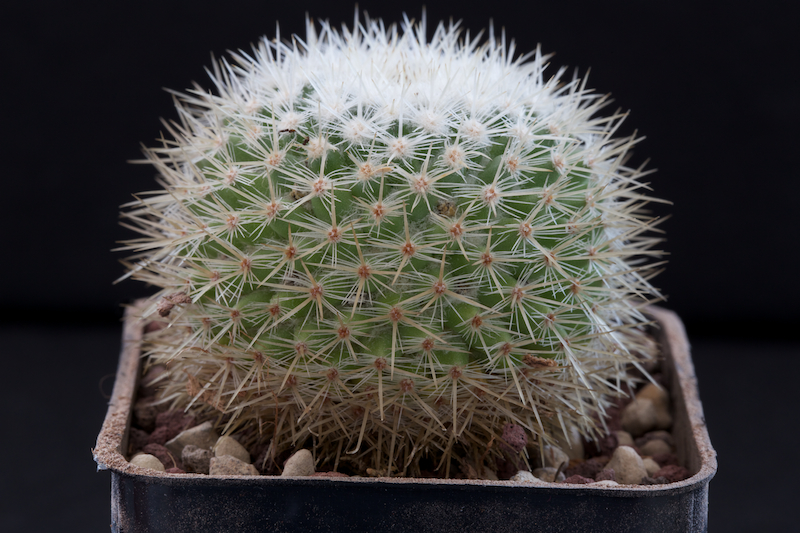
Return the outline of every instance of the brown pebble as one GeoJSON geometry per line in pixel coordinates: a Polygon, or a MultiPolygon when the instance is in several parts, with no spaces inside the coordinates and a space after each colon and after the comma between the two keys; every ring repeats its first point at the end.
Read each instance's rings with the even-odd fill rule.
{"type": "Polygon", "coordinates": [[[641,455],[646,456],[651,456],[662,455],[671,453],[672,449],[665,441],[659,439],[655,439],[645,443],[644,445],[639,448],[641,455]]]}
{"type": "Polygon", "coordinates": [[[596,475],[594,479],[596,481],[602,481],[607,480],[616,481],[616,474],[614,469],[604,469],[596,475]]]}
{"type": "Polygon", "coordinates": [[[584,477],[576,474],[569,477],[564,480],[564,483],[577,484],[584,484],[593,483],[594,481],[593,479],[584,477]]]}
{"type": "Polygon", "coordinates": [[[635,442],[636,446],[640,447],[652,440],[662,440],[667,443],[670,447],[674,447],[674,440],[672,436],[668,431],[662,430],[655,430],[645,434],[641,437],[637,438],[635,442]]]}
{"type": "Polygon", "coordinates": [[[184,466],[187,471],[196,473],[209,474],[210,470],[210,461],[214,454],[210,450],[201,448],[195,445],[189,445],[183,446],[181,457],[184,466]]]}
{"type": "Polygon", "coordinates": [[[684,467],[676,465],[668,465],[663,467],[653,475],[654,478],[663,477],[667,479],[669,483],[680,481],[689,477],[691,477],[689,471],[684,467]]]}

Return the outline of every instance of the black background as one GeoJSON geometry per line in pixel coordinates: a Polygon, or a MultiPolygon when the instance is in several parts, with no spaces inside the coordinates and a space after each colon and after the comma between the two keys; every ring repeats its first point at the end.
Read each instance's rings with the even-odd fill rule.
{"type": "MultiPolygon", "coordinates": [[[[428,4],[429,33],[437,20],[455,18],[474,33],[493,21],[525,52],[541,43],[544,52],[557,52],[551,63],[576,67],[599,93],[612,93],[617,107],[631,111],[621,133],[645,135],[632,161],[659,169],[651,178],[654,194],[675,204],[658,212],[673,215],[665,224],[670,265],[654,282],[669,296],[667,304],[684,318],[693,344],[702,397],[721,468],[710,489],[711,531],[790,531],[797,518],[788,482],[800,473],[790,458],[797,426],[794,383],[800,369],[798,259],[800,80],[796,20],[788,2],[673,2],[496,2],[477,5],[437,2],[428,4]]],[[[149,293],[135,282],[111,283],[124,272],[111,248],[130,235],[117,224],[118,206],[154,184],[152,169],[125,162],[140,157],[140,143],[153,144],[161,129],[159,118],[175,118],[170,96],[161,88],[187,89],[194,80],[208,87],[204,67],[227,50],[246,48],[264,34],[273,37],[277,20],[283,36],[304,32],[304,13],[336,23],[352,23],[352,3],[149,1],[42,3],[2,8],[2,93],[0,225],[0,325],[2,454],[7,458],[0,468],[0,529],[14,531],[92,531],[108,529],[108,474],[94,474],[90,451],[104,414],[118,352],[120,304],[149,293]]],[[[421,3],[360,2],[361,9],[388,22],[421,15],[421,3]]]]}

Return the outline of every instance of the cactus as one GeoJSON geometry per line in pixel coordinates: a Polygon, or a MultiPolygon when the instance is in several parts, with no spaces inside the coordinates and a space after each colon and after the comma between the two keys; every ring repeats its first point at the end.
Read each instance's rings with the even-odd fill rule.
{"type": "Polygon", "coordinates": [[[457,24],[439,25],[428,42],[424,25],[407,21],[399,28],[368,19],[341,31],[308,22],[306,40],[262,40],[250,53],[238,52],[212,66],[213,93],[199,88],[175,96],[179,120],[164,123],[171,138],[143,151],[157,171],[163,190],[142,194],[123,208],[123,224],[142,236],[126,242],[128,275],[159,287],[142,314],[166,326],[149,334],[147,361],[166,364],[162,399],[216,421],[227,434],[239,432],[247,442],[268,442],[270,459],[298,445],[312,446],[318,464],[356,461],[391,475],[419,475],[423,457],[447,477],[455,460],[483,461],[502,447],[492,445],[509,422],[523,427],[536,442],[547,443],[576,429],[587,439],[603,436],[606,409],[637,379],[629,370],[656,356],[642,308],[661,297],[648,281],[658,270],[654,217],[646,212],[645,169],[625,166],[638,137],[613,137],[625,114],[597,115],[610,101],[589,91],[584,80],[545,75],[547,57],[538,50],[517,58],[513,46],[489,33],[488,43],[460,32],[457,24]]]}

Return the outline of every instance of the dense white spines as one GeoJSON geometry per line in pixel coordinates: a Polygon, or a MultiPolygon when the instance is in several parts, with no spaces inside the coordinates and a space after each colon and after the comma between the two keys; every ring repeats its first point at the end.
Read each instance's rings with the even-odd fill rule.
{"type": "Polygon", "coordinates": [[[451,459],[478,458],[506,422],[518,423],[542,440],[572,424],[587,436],[596,436],[606,406],[628,380],[627,365],[654,356],[641,308],[658,295],[648,283],[655,265],[644,262],[657,240],[645,235],[657,221],[643,214],[642,171],[624,165],[635,138],[612,138],[623,116],[598,117],[606,99],[588,91],[583,80],[545,76],[546,59],[539,51],[514,59],[513,45],[461,36],[456,25],[439,25],[428,43],[422,26],[389,27],[369,20],[349,31],[308,25],[306,40],[264,40],[250,53],[241,52],[216,63],[210,72],[215,93],[198,88],[176,98],[180,120],[167,125],[173,139],[145,152],[166,188],[129,205],[123,216],[144,237],[129,244],[131,275],[162,288],[144,315],[170,325],[151,336],[150,360],[171,365],[163,397],[207,414],[221,413],[227,431],[243,430],[249,439],[271,440],[271,457],[311,438],[319,460],[338,464],[344,457],[407,474],[417,473],[420,458],[431,455],[448,475],[451,459]]]}

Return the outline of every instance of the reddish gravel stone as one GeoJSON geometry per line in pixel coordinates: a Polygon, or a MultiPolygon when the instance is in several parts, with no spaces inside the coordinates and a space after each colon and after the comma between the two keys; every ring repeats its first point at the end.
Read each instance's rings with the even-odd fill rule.
{"type": "Polygon", "coordinates": [[[184,430],[189,428],[195,425],[195,418],[191,415],[184,414],[182,410],[177,409],[164,412],[157,415],[155,424],[156,428],[151,435],[149,442],[163,445],[168,441],[175,437],[184,430]]]}
{"type": "Polygon", "coordinates": [[[527,436],[524,429],[519,425],[507,423],[504,426],[503,430],[501,448],[511,452],[519,453],[527,446],[527,436]]]}
{"type": "Polygon", "coordinates": [[[616,481],[616,474],[614,469],[604,469],[595,476],[595,481],[603,481],[605,480],[616,481]]]}
{"type": "Polygon", "coordinates": [[[619,444],[617,436],[615,433],[611,433],[596,442],[596,445],[599,451],[599,455],[604,455],[611,456],[619,444]]]}
{"type": "Polygon", "coordinates": [[[520,462],[518,455],[508,460],[501,458],[496,459],[496,464],[497,468],[496,473],[499,480],[507,480],[514,476],[520,469],[520,462]]]}
{"type": "Polygon", "coordinates": [[[679,466],[679,462],[677,456],[673,453],[668,453],[664,454],[659,454],[652,457],[652,459],[662,467],[662,468],[669,465],[679,466]]]}
{"type": "Polygon", "coordinates": [[[130,429],[128,444],[128,451],[130,455],[132,455],[140,451],[148,444],[150,435],[145,431],[132,426],[130,429]]]}
{"type": "Polygon", "coordinates": [[[154,443],[150,443],[143,447],[142,452],[153,455],[161,461],[165,468],[170,468],[175,467],[182,468],[183,465],[179,462],[179,458],[174,459],[165,446],[154,443]]]}
{"type": "Polygon", "coordinates": [[[602,471],[604,467],[609,461],[611,457],[605,456],[600,456],[589,459],[585,461],[569,467],[565,470],[565,475],[569,477],[574,475],[578,475],[589,478],[594,479],[597,474],[602,471]]]}
{"type": "Polygon", "coordinates": [[[690,473],[686,468],[676,465],[666,465],[654,474],[653,478],[663,477],[667,479],[669,483],[680,481],[690,477],[690,473]]]}
{"type": "Polygon", "coordinates": [[[593,479],[584,477],[579,475],[573,475],[565,479],[563,483],[578,484],[584,484],[593,483],[594,481],[593,479]]]}

